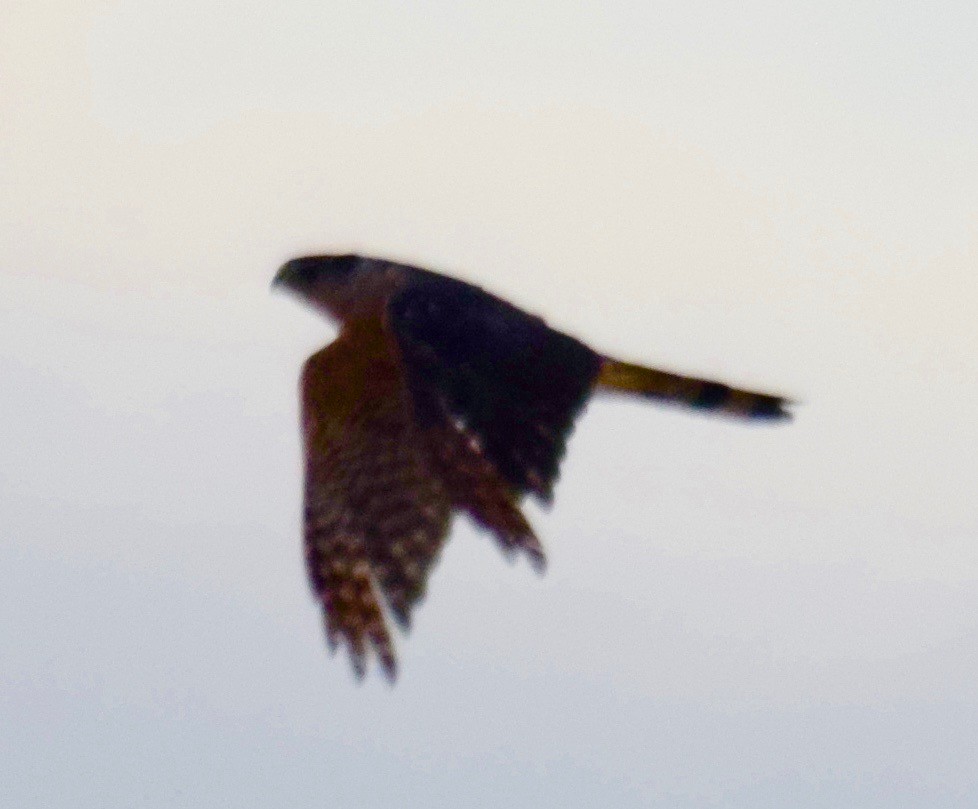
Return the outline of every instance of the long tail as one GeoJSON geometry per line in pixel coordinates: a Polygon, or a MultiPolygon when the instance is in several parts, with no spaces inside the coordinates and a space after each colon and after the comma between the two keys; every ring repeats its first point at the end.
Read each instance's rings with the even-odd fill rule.
{"type": "Polygon", "coordinates": [[[783,420],[792,418],[786,407],[792,403],[784,397],[733,388],[721,383],[693,378],[653,369],[604,357],[596,384],[599,388],[632,394],[655,400],[674,403],[689,407],[745,419],[783,420]]]}

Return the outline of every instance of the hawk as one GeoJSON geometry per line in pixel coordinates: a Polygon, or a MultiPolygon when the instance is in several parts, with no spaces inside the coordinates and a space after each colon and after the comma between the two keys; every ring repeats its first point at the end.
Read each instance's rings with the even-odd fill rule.
{"type": "Polygon", "coordinates": [[[745,419],[780,420],[787,418],[786,399],[611,359],[481,288],[435,272],[387,260],[350,254],[296,257],[281,267],[273,281],[341,324],[338,339],[307,359],[301,374],[301,404],[305,462],[304,515],[305,558],[312,590],[322,606],[329,650],[345,645],[358,678],[363,678],[371,651],[391,682],[396,676],[396,659],[385,611],[406,631],[456,513],[464,513],[493,536],[506,556],[525,555],[537,570],[545,568],[544,550],[520,508],[521,499],[529,494],[549,505],[572,423],[595,390],[616,391],[745,419]]]}

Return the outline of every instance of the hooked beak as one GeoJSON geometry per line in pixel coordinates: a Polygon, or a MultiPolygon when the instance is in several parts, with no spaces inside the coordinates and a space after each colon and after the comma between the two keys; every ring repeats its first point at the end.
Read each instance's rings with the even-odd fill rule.
{"type": "Polygon", "coordinates": [[[283,287],[288,288],[292,287],[297,279],[298,271],[298,260],[292,259],[281,266],[274,277],[271,284],[272,288],[283,287]]]}

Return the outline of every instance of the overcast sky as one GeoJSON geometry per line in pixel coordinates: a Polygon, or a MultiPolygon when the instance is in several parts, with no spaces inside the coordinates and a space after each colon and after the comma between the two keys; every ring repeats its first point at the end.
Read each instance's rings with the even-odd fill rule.
{"type": "Polygon", "coordinates": [[[794,807],[974,807],[978,800],[978,512],[975,505],[978,326],[978,12],[972,3],[653,3],[129,2],[0,3],[0,665],[0,803],[20,807],[794,807]],[[499,292],[609,354],[786,393],[802,403],[790,427],[754,428],[618,400],[595,400],[577,425],[553,509],[528,508],[551,561],[545,578],[503,560],[486,537],[458,521],[408,638],[400,637],[401,678],[393,690],[377,675],[357,686],[345,659],[328,657],[302,565],[296,379],[302,361],[336,334],[333,326],[267,286],[280,261],[303,252],[349,249],[420,262],[499,292]]]}

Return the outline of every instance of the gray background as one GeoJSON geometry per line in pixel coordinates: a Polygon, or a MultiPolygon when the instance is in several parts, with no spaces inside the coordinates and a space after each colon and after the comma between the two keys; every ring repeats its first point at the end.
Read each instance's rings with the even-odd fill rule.
{"type": "Polygon", "coordinates": [[[624,3],[130,2],[1,3],[0,80],[0,799],[15,807],[295,806],[972,807],[978,800],[978,553],[975,488],[978,213],[978,14],[971,3],[624,3]],[[376,675],[358,688],[344,659],[328,659],[301,565],[296,380],[301,361],[335,334],[330,325],[267,286],[278,263],[300,251],[357,249],[425,263],[487,286],[612,354],[789,393],[804,403],[790,428],[750,428],[622,401],[595,401],[577,426],[553,511],[529,510],[551,558],[546,578],[505,562],[485,538],[460,521],[401,652],[402,678],[392,690],[376,675]]]}

